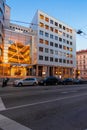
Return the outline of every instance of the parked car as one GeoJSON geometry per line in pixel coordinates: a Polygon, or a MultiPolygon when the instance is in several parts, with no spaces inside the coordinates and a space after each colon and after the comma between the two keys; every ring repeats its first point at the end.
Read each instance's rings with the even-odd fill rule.
{"type": "Polygon", "coordinates": [[[54,76],[50,76],[48,77],[47,77],[39,81],[39,85],[45,85],[43,86],[48,85],[56,85],[60,83],[60,80],[54,76]]]}
{"type": "Polygon", "coordinates": [[[62,84],[64,85],[73,84],[73,79],[71,78],[66,78],[62,80],[62,84]]]}
{"type": "Polygon", "coordinates": [[[37,85],[38,83],[37,79],[35,78],[22,78],[24,79],[15,80],[13,83],[14,86],[18,86],[18,87],[30,85],[37,85]]]}
{"type": "Polygon", "coordinates": [[[73,80],[73,84],[87,84],[87,80],[85,79],[80,79],[82,78],[78,79],[76,78],[74,79],[73,80]]]}

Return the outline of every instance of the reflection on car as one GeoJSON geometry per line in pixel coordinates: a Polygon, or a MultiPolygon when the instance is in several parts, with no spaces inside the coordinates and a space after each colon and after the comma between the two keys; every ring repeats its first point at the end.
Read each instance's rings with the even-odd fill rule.
{"type": "Polygon", "coordinates": [[[37,79],[35,78],[22,78],[24,79],[15,80],[13,83],[14,86],[18,86],[18,87],[30,85],[37,85],[38,83],[37,79]]]}
{"type": "Polygon", "coordinates": [[[62,84],[64,85],[73,84],[73,79],[71,78],[66,78],[62,80],[62,84]]]}
{"type": "Polygon", "coordinates": [[[40,80],[38,84],[41,85],[45,85],[43,86],[48,85],[55,85],[60,84],[61,81],[56,77],[54,76],[50,76],[45,78],[41,80],[40,80]]]}

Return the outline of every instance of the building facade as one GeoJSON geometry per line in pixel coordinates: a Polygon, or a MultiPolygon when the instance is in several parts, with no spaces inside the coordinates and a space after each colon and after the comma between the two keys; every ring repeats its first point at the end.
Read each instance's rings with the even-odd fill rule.
{"type": "Polygon", "coordinates": [[[77,64],[76,71],[76,77],[83,78],[87,79],[87,50],[79,50],[81,51],[77,51],[76,54],[76,60],[77,64]]]}
{"type": "Polygon", "coordinates": [[[32,23],[31,27],[33,30],[37,30],[37,50],[37,63],[36,67],[38,70],[38,76],[45,76],[54,75],[62,78],[69,77],[73,77],[73,70],[76,66],[76,39],[75,35],[76,33],[74,29],[62,22],[54,18],[43,12],[38,10],[35,15],[32,21],[32,23]]]}
{"type": "Polygon", "coordinates": [[[0,65],[3,61],[3,50],[4,36],[4,21],[5,7],[5,0],[0,0],[0,65]]]}

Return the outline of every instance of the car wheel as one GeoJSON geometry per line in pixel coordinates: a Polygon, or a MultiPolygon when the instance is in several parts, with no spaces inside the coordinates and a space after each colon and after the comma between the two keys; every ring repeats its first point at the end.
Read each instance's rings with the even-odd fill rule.
{"type": "Polygon", "coordinates": [[[45,86],[48,84],[44,83],[44,87],[45,86]]]}
{"type": "Polygon", "coordinates": [[[18,83],[17,87],[18,85],[18,87],[22,87],[22,83],[18,83]]]}
{"type": "Polygon", "coordinates": [[[38,85],[35,83],[37,82],[33,83],[34,86],[38,85]]]}

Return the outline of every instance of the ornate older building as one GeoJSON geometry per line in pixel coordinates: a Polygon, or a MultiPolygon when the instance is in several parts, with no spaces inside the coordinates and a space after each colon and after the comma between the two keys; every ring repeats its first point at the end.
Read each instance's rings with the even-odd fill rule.
{"type": "Polygon", "coordinates": [[[82,78],[86,78],[87,80],[87,50],[79,50],[81,51],[77,51],[76,56],[77,65],[76,70],[76,76],[82,78]]]}

